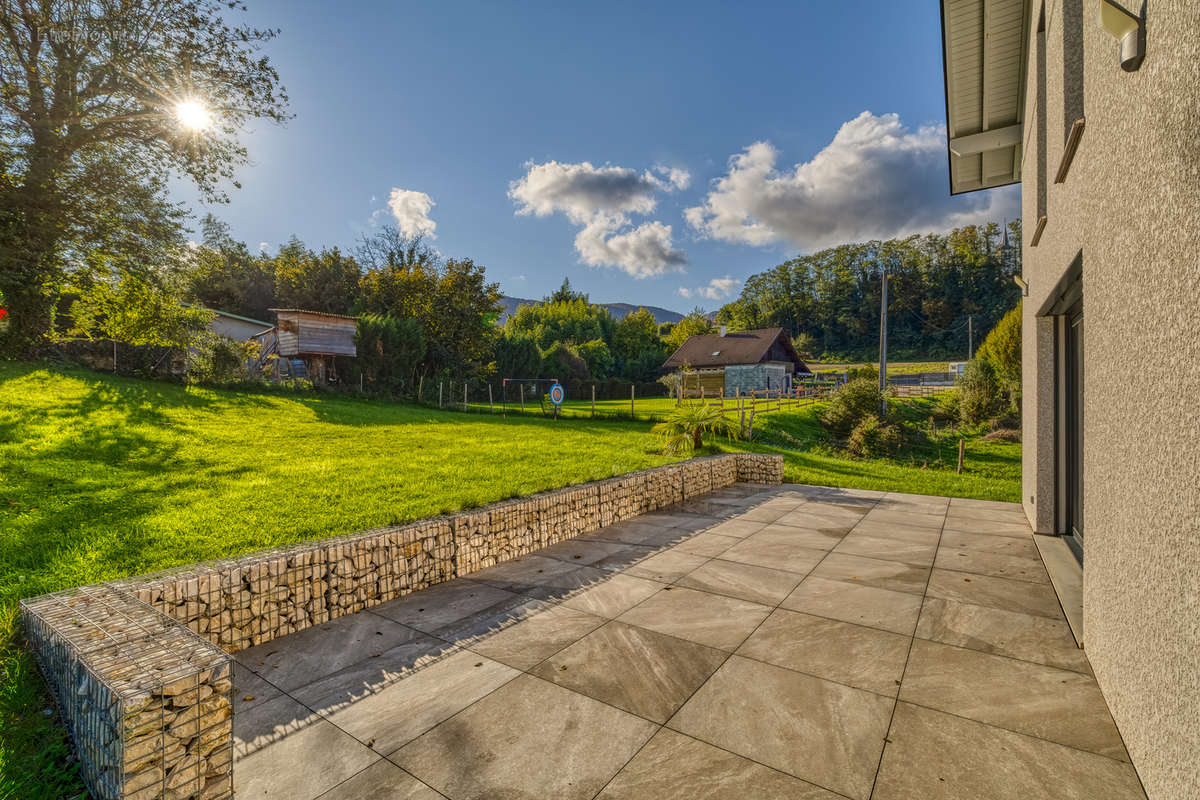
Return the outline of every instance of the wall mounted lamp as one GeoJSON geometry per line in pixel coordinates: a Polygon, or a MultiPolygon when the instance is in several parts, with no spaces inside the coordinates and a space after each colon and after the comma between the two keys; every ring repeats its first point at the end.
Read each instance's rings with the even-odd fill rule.
{"type": "Polygon", "coordinates": [[[1028,283],[1018,275],[1013,275],[1012,277],[1014,282],[1021,289],[1023,297],[1028,296],[1029,290],[1028,283]]]}
{"type": "Polygon", "coordinates": [[[1099,0],[1099,21],[1102,28],[1120,42],[1120,67],[1126,71],[1136,71],[1144,58],[1144,41],[1142,21],[1139,16],[1130,13],[1112,0],[1099,0]]]}

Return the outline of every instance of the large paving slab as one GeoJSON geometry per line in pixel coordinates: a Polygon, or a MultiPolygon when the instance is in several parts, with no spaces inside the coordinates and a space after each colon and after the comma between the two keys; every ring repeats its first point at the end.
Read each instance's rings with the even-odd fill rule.
{"type": "Polygon", "coordinates": [[[969,798],[1018,800],[1144,797],[1083,651],[1076,647],[1019,505],[824,487],[738,485],[583,536],[238,654],[235,672],[235,784],[239,797],[339,800],[510,798],[676,798],[680,800],[969,798]]]}

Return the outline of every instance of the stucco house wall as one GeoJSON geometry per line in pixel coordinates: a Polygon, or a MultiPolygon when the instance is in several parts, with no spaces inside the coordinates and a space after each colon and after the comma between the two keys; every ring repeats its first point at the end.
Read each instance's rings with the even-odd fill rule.
{"type": "MultiPolygon", "coordinates": [[[[1074,259],[1082,253],[1084,336],[1084,647],[1151,800],[1200,797],[1200,147],[1200,4],[1192,0],[1149,0],[1145,6],[1145,60],[1136,72],[1123,72],[1118,63],[1118,43],[1097,24],[1099,0],[1046,0],[1045,74],[1037,70],[1037,20],[1042,4],[1034,0],[1030,30],[1022,179],[1024,279],[1030,284],[1023,317],[1024,419],[1023,501],[1031,522],[1039,532],[1055,532],[1054,320],[1036,315],[1074,259]],[[1039,181],[1052,181],[1063,153],[1070,96],[1066,92],[1064,35],[1082,37],[1085,132],[1064,184],[1046,183],[1046,227],[1037,247],[1029,246],[1037,221],[1039,181]],[[1045,175],[1041,171],[1036,132],[1039,110],[1046,115],[1045,175]],[[1064,24],[1064,14],[1082,14],[1082,24],[1064,24]],[[1035,102],[1044,80],[1045,103],[1035,102]]],[[[1143,6],[1125,3],[1136,14],[1143,6]]]]}

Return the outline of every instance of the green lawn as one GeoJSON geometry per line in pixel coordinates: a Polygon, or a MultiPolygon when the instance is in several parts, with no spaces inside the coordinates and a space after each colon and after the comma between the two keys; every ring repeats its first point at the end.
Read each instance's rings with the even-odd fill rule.
{"type": "MultiPolygon", "coordinates": [[[[17,598],[72,586],[425,516],[664,463],[646,422],[518,417],[446,411],[322,395],[208,390],[112,377],[84,370],[51,370],[32,364],[0,362],[0,799],[76,797],[82,790],[70,762],[64,732],[45,711],[52,707],[31,657],[20,646],[14,618],[17,598]]],[[[1019,494],[1020,446],[968,441],[967,474],[953,473],[955,441],[940,442],[900,460],[851,461],[825,449],[812,407],[758,416],[759,443],[723,443],[725,448],[783,453],[788,481],[1015,500],[1019,494]]],[[[637,412],[668,413],[674,401],[663,398],[639,401],[637,412]]],[[[576,405],[568,414],[590,414],[590,404],[576,405]]],[[[917,400],[906,414],[925,415],[917,400]]],[[[614,410],[628,401],[605,401],[614,410]]]]}

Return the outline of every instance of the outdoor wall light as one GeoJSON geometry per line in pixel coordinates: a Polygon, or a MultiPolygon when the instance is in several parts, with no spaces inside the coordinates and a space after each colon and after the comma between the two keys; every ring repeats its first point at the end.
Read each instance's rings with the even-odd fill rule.
{"type": "Polygon", "coordinates": [[[1112,0],[1099,0],[1099,20],[1103,29],[1120,42],[1120,66],[1126,71],[1135,71],[1139,67],[1144,55],[1144,43],[1141,19],[1127,11],[1112,0]]]}
{"type": "Polygon", "coordinates": [[[1014,283],[1022,290],[1022,296],[1028,296],[1029,290],[1029,285],[1021,276],[1017,275],[1012,276],[1014,283]]]}

